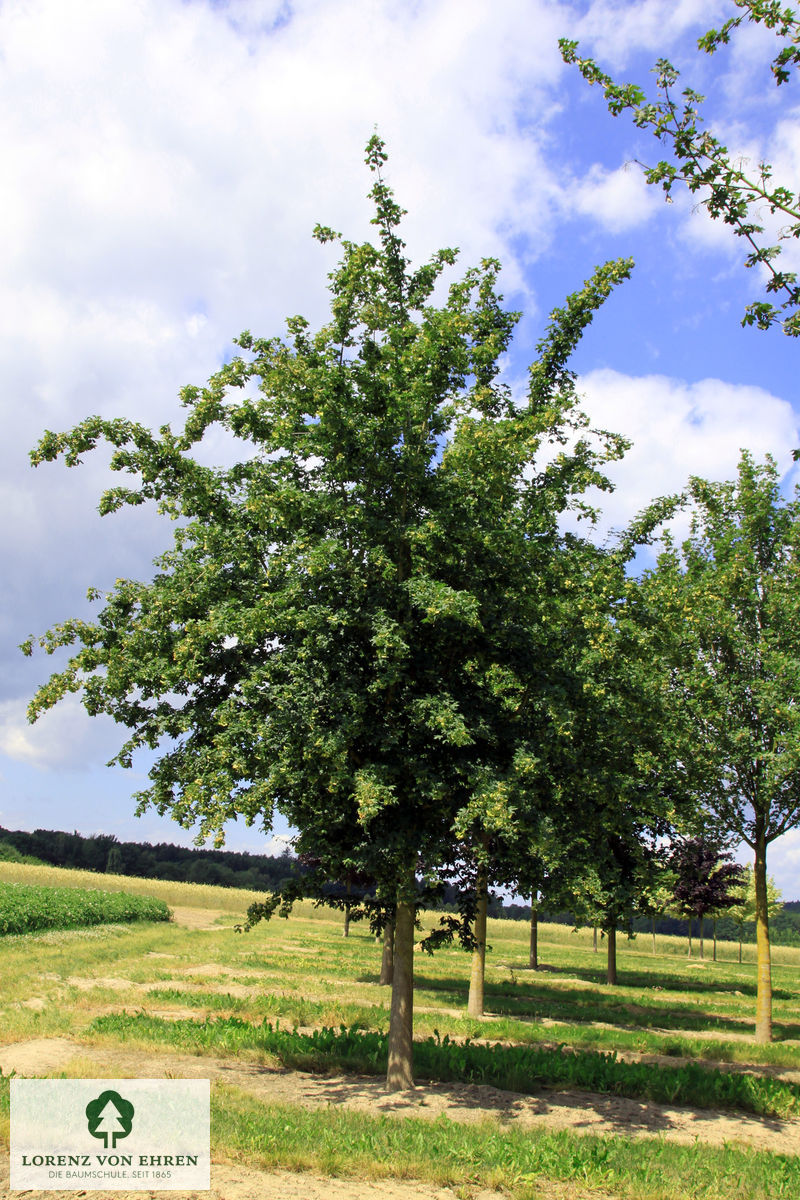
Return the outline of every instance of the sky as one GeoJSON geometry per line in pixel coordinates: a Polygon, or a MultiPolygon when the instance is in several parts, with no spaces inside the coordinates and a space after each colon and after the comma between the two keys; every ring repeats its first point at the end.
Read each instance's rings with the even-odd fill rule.
{"type": "MultiPolygon", "coordinates": [[[[518,387],[552,310],[604,260],[632,255],[636,269],[596,316],[573,360],[591,424],[627,435],[633,448],[612,472],[617,491],[606,499],[598,537],[619,526],[655,496],[680,490],[690,474],[731,479],[742,448],[776,457],[788,490],[795,485],[792,450],[800,445],[799,345],[779,332],[741,328],[743,306],[762,297],[760,278],[744,268],[741,242],[683,191],[668,206],[637,165],[660,157],[652,135],[608,114],[601,93],[560,60],[558,37],[575,38],[613,77],[651,89],[655,59],[669,57],[685,82],[709,97],[704,110],[717,135],[752,164],[766,158],[780,181],[798,178],[800,139],[798,81],[777,90],[768,71],[773,36],[752,26],[712,58],[697,53],[696,38],[735,11],[729,0],[596,0],[571,4],[542,0],[411,0],[397,5],[362,0],[0,0],[0,214],[5,262],[0,278],[0,494],[2,498],[0,606],[0,826],[113,833],[122,840],[192,842],[192,833],[151,812],[136,818],[131,796],[147,777],[146,757],[130,771],[104,766],[124,738],[111,721],[87,716],[73,697],[30,727],[25,706],[60,660],[20,654],[18,643],[68,617],[89,616],[88,587],[108,588],[120,577],[147,578],[170,530],[143,507],[100,519],[96,503],[110,476],[101,450],[70,471],[60,463],[31,468],[28,455],[45,429],[66,430],[90,414],[128,417],[156,427],[179,418],[178,390],[202,382],[232,353],[232,339],[244,329],[271,337],[292,313],[323,321],[335,251],[310,237],[317,221],[360,241],[371,236],[365,144],[376,127],[390,152],[386,175],[407,215],[403,233],[412,259],[422,262],[441,246],[458,246],[462,269],[490,255],[503,262],[502,287],[509,306],[524,312],[505,371],[518,387]]],[[[800,897],[800,830],[771,846],[770,869],[786,900],[800,897]]],[[[226,834],[228,847],[263,852],[275,834],[233,823],[226,834]]],[[[223,461],[228,448],[213,443],[202,451],[210,463],[223,461]]]]}

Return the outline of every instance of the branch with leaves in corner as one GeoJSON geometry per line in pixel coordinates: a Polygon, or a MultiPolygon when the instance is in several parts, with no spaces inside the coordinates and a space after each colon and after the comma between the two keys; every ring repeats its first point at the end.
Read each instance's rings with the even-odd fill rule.
{"type": "MultiPolygon", "coordinates": [[[[610,113],[615,116],[630,109],[635,126],[648,130],[671,151],[673,157],[649,166],[641,162],[647,183],[661,185],[669,202],[676,182],[683,182],[712,217],[729,225],[749,246],[745,266],[762,268],[766,275],[767,300],[754,302],[746,306],[742,324],[765,329],[778,325],[787,336],[800,336],[800,288],[795,271],[781,269],[778,261],[787,241],[800,238],[800,196],[789,188],[773,181],[773,166],[762,161],[752,170],[706,127],[699,108],[706,98],[691,88],[684,88],[678,99],[674,92],[680,73],[665,57],[658,60],[654,68],[658,97],[651,100],[637,84],[617,84],[592,59],[578,56],[578,41],[562,38],[559,43],[564,62],[577,65],[587,82],[602,86],[610,113]],[[764,223],[764,213],[787,219],[772,245],[764,223]]],[[[731,34],[746,21],[761,24],[774,33],[781,45],[770,66],[777,87],[789,81],[791,69],[800,65],[800,18],[792,8],[783,8],[772,0],[733,0],[739,11],[717,30],[711,29],[698,40],[698,49],[711,54],[730,41],[731,34]]]]}

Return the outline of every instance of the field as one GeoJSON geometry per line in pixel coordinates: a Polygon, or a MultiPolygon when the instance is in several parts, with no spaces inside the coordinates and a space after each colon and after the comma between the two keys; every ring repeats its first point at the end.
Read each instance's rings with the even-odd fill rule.
{"type": "Polygon", "coordinates": [[[0,935],[28,933],[48,928],[60,929],[79,928],[101,924],[124,923],[140,920],[148,921],[169,920],[169,910],[164,902],[140,894],[130,895],[118,891],[106,892],[96,888],[54,887],[13,882],[0,882],[0,935]]]}
{"type": "Polygon", "coordinates": [[[212,1196],[241,1200],[302,1196],[422,1200],[426,1197],[624,1197],[633,1200],[792,1198],[800,1197],[800,949],[774,950],[775,1043],[757,1048],[751,1040],[755,990],[754,965],[737,963],[738,946],[720,944],[717,962],[686,958],[686,942],[671,938],[619,940],[619,987],[605,986],[603,945],[593,954],[590,932],[549,925],[540,928],[541,971],[527,970],[527,928],[521,923],[490,921],[485,1018],[465,1016],[468,957],[456,949],[416,957],[416,1091],[398,1098],[381,1090],[390,989],[377,986],[380,948],[360,924],[343,940],[340,916],[303,904],[288,922],[276,918],[244,935],[233,931],[253,896],[227,889],[96,875],[0,862],[0,882],[40,887],[98,887],[158,897],[172,908],[176,921],[37,932],[1,938],[0,1138],[8,1140],[8,1073],[95,1077],[198,1076],[212,1079],[212,1196]]]}

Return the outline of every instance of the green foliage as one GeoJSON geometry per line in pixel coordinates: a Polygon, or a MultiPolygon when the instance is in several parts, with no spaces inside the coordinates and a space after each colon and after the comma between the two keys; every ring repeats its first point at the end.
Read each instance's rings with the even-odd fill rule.
{"type": "Polygon", "coordinates": [[[606,263],[552,316],[521,403],[499,376],[518,316],[502,307],[496,260],[485,259],[451,284],[441,307],[432,306],[433,290],[456,251],[444,248],[419,269],[410,268],[398,230],[402,214],[381,174],[386,151],[376,136],[367,145],[378,244],[357,245],[320,226],[317,240],[339,242],[343,259],[330,276],[331,316],[317,332],[299,315],[287,320],[287,338],[239,336],[239,354],[202,387],[184,387],[185,427],[152,432],[134,422],[90,417],[68,433],[46,432],[31,457],[35,464],[62,458],[72,467],[102,440],[111,445],[111,469],[134,477],[132,487],[112,487],[100,500],[102,514],[150,500],[177,520],[172,548],[160,557],[150,583],[119,579],[95,621],[64,621],[38,640],[46,652],[77,646],[67,666],[40,689],[29,707],[31,720],[74,691],[91,714],[107,713],[131,732],[114,761],[128,768],[137,749],[159,750],[139,802],[218,839],[233,816],[269,828],[277,808],[299,832],[297,851],[315,856],[333,880],[363,871],[389,902],[414,867],[430,875],[455,856],[454,838],[468,844],[475,828],[513,836],[517,817],[536,794],[551,798],[560,758],[575,760],[568,708],[581,686],[564,654],[562,621],[582,543],[559,533],[562,513],[587,510],[582,497],[591,486],[607,487],[602,465],[625,450],[624,439],[587,430],[567,361],[600,304],[631,271],[631,260],[606,263]],[[201,465],[192,450],[216,426],[244,443],[239,463],[220,470],[201,465]]]}
{"type": "Polygon", "coordinates": [[[686,725],[686,742],[700,768],[695,779],[699,794],[723,834],[736,836],[755,849],[759,836],[769,843],[800,822],[800,715],[796,706],[800,687],[800,557],[800,491],[790,501],[781,498],[779,473],[772,458],[758,466],[743,452],[736,482],[712,483],[693,477],[688,488],[694,507],[691,535],[678,550],[669,540],[655,570],[646,574],[645,587],[665,617],[663,642],[676,708],[686,725]]]}
{"type": "Polygon", "coordinates": [[[169,909],[164,902],[153,898],[116,892],[105,892],[86,889],[45,887],[11,883],[0,883],[0,934],[21,934],[46,929],[68,929],[107,923],[125,923],[135,921],[165,921],[170,919],[169,909]]]}
{"type": "MultiPolygon", "coordinates": [[[[744,867],[736,902],[728,908],[729,914],[739,926],[754,925],[756,918],[756,903],[755,878],[752,866],[744,867]]],[[[772,877],[768,875],[766,883],[768,909],[767,914],[771,922],[782,912],[783,906],[781,902],[782,894],[772,877]]]]}
{"type": "Polygon", "coordinates": [[[690,536],[678,550],[667,537],[656,570],[646,573],[642,588],[662,615],[663,635],[661,663],[669,683],[676,720],[683,728],[683,758],[693,763],[693,787],[717,837],[740,839],[753,848],[759,956],[759,983],[756,1039],[766,1042],[771,1036],[771,993],[766,879],[768,844],[800,823],[800,714],[796,703],[800,687],[800,488],[791,501],[781,498],[779,473],[773,458],[757,466],[748,452],[742,452],[736,481],[715,484],[693,476],[688,491],[694,506],[690,536]]]}
{"type": "Polygon", "coordinates": [[[20,852],[15,845],[4,840],[0,840],[0,861],[7,862],[26,863],[30,865],[43,865],[41,860],[31,855],[27,855],[20,852]]]}
{"type": "MultiPolygon", "coordinates": [[[[484,1084],[528,1094],[542,1087],[563,1087],[708,1108],[730,1108],[767,1115],[787,1117],[800,1114],[800,1086],[775,1079],[736,1072],[726,1072],[689,1063],[679,1067],[655,1067],[650,1063],[622,1063],[614,1053],[476,1043],[433,1036],[415,1044],[416,1071],[421,1078],[484,1084]]],[[[258,1050],[276,1057],[287,1066],[324,1072],[341,1069],[379,1075],[386,1067],[387,1039],[383,1034],[344,1027],[319,1029],[309,1033],[284,1030],[266,1021],[256,1026],[237,1017],[168,1021],[143,1014],[119,1014],[96,1018],[91,1027],[99,1033],[112,1033],[116,1038],[164,1042],[185,1051],[237,1053],[242,1050],[258,1050]]]]}
{"type": "MultiPolygon", "coordinates": [[[[800,236],[800,196],[785,185],[773,183],[771,165],[761,161],[753,172],[746,170],[744,160],[736,160],[725,145],[704,125],[700,110],[704,97],[691,88],[684,88],[678,100],[673,93],[680,74],[667,59],[659,59],[654,69],[657,79],[658,99],[651,99],[635,84],[618,85],[592,59],[579,57],[577,41],[561,38],[559,43],[565,63],[575,63],[588,83],[602,86],[610,113],[615,116],[629,109],[636,127],[650,130],[659,141],[670,148],[673,156],[645,169],[647,183],[660,185],[669,201],[674,185],[680,180],[697,196],[712,218],[726,222],[750,246],[744,265],[764,268],[768,275],[766,293],[781,303],[757,302],[748,305],[742,323],[765,329],[778,324],[788,336],[800,336],[800,292],[795,271],[781,270],[777,262],[786,241],[800,236]],[[762,209],[788,220],[771,246],[765,243],[762,209]]],[[[740,11],[717,30],[710,30],[698,40],[698,48],[710,54],[729,42],[732,33],[747,20],[771,30],[782,44],[770,67],[777,86],[789,81],[792,69],[800,65],[800,20],[796,11],[773,0],[732,0],[740,11]]]]}

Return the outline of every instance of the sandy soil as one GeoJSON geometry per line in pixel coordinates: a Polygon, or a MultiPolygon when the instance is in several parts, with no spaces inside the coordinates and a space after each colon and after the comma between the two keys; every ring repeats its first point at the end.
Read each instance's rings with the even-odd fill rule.
{"type": "Polygon", "coordinates": [[[172,907],[172,915],[174,922],[186,928],[201,930],[219,930],[226,927],[231,927],[242,919],[231,911],[188,907],[172,907]]]}
{"type": "MultiPolygon", "coordinates": [[[[203,1192],[57,1191],[8,1192],[8,1165],[0,1163],[0,1196],[36,1200],[74,1200],[78,1197],[89,1197],[93,1200],[190,1200],[462,1200],[453,1190],[419,1182],[390,1180],[369,1181],[323,1177],[311,1173],[263,1172],[237,1165],[212,1164],[212,1190],[203,1192]]],[[[590,1193],[570,1186],[550,1184],[536,1194],[538,1200],[616,1200],[613,1196],[595,1191],[590,1193]]],[[[469,1189],[469,1200],[507,1200],[507,1196],[483,1189],[469,1189]]]]}
{"type": "Polygon", "coordinates": [[[0,1069],[31,1077],[63,1071],[85,1077],[95,1064],[99,1076],[154,1078],[172,1077],[205,1078],[236,1086],[268,1103],[289,1104],[310,1108],[345,1105],[352,1109],[433,1120],[442,1114],[456,1121],[475,1122],[491,1117],[504,1127],[564,1129],[608,1136],[663,1137],[683,1143],[703,1142],[718,1145],[733,1141],[777,1153],[792,1154],[800,1153],[800,1121],[667,1106],[650,1102],[575,1091],[543,1091],[533,1096],[509,1092],[486,1085],[429,1083],[417,1086],[411,1093],[386,1094],[381,1078],[370,1076],[317,1075],[269,1067],[236,1059],[179,1055],[163,1051],[156,1055],[136,1050],[86,1046],[67,1038],[34,1039],[0,1047],[0,1069]]]}
{"type": "MultiPolygon", "coordinates": [[[[796,1154],[800,1148],[800,1121],[771,1119],[673,1107],[615,1097],[567,1091],[522,1095],[482,1085],[432,1084],[418,1086],[412,1093],[386,1095],[381,1080],[372,1077],[318,1076],[229,1059],[166,1054],[152,1055],[138,1051],[88,1046],[67,1038],[27,1040],[0,1048],[0,1068],[30,1077],[62,1071],[89,1078],[94,1069],[99,1077],[204,1078],[236,1086],[268,1103],[284,1103],[310,1107],[337,1105],[398,1117],[409,1116],[432,1120],[441,1115],[464,1123],[492,1119],[503,1127],[563,1129],[606,1136],[661,1137],[685,1143],[699,1141],[719,1145],[731,1141],[779,1153],[796,1154]]],[[[457,1200],[449,1190],[403,1181],[370,1182],[323,1180],[307,1175],[268,1174],[224,1163],[213,1164],[211,1200],[404,1200],[457,1200]]],[[[581,1197],[579,1190],[549,1187],[541,1196],[561,1200],[581,1197]]],[[[55,1200],[86,1193],[29,1192],[27,1196],[55,1200]]],[[[0,1195],[8,1182],[7,1163],[0,1171],[0,1195]]],[[[122,1193],[107,1194],[120,1200],[122,1193]]],[[[179,1193],[160,1193],[177,1198],[179,1193]]]]}

